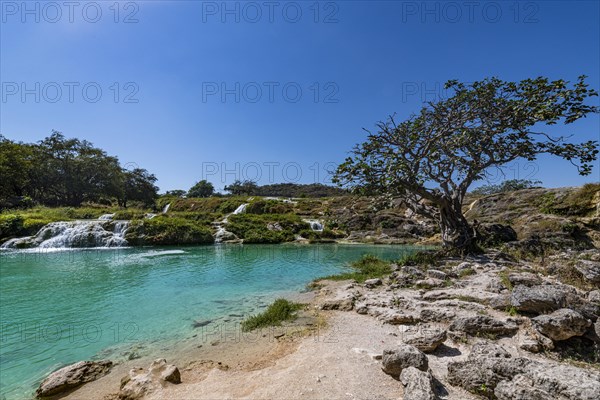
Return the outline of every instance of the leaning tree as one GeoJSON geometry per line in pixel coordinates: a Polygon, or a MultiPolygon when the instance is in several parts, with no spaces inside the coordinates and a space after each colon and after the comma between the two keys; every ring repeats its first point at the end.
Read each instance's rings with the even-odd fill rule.
{"type": "Polygon", "coordinates": [[[580,76],[575,84],[562,80],[551,81],[543,77],[515,82],[506,82],[496,78],[489,78],[469,85],[453,80],[444,85],[452,96],[429,103],[418,113],[398,124],[392,115],[386,121],[378,123],[376,132],[367,131],[369,140],[354,147],[351,155],[337,169],[334,179],[337,183],[352,188],[356,193],[369,194],[381,193],[401,197],[414,212],[439,222],[444,248],[463,253],[476,251],[474,233],[462,212],[463,199],[472,183],[485,178],[492,168],[500,168],[507,163],[518,159],[535,160],[538,155],[546,153],[561,157],[575,165],[581,175],[589,175],[598,153],[597,142],[592,140],[581,143],[571,143],[568,136],[553,137],[547,130],[547,126],[559,123],[569,124],[598,111],[598,106],[586,104],[590,97],[599,95],[585,83],[585,76],[580,76]]]}

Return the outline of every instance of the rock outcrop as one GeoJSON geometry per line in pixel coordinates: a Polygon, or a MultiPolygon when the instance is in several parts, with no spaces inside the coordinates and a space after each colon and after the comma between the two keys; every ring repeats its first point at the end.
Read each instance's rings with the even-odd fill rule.
{"type": "Polygon", "coordinates": [[[533,326],[542,334],[555,341],[565,340],[575,336],[581,336],[586,332],[587,328],[591,326],[591,322],[579,313],[570,309],[560,309],[550,314],[538,316],[532,319],[533,326]]]}
{"type": "Polygon", "coordinates": [[[384,372],[398,379],[403,369],[410,367],[414,367],[425,372],[428,368],[428,361],[426,355],[415,347],[408,345],[400,345],[393,349],[387,349],[383,351],[382,368],[384,372]]]}
{"type": "Polygon", "coordinates": [[[135,400],[139,399],[161,387],[166,383],[177,384],[181,383],[181,378],[180,373],[177,367],[167,363],[166,359],[156,359],[147,370],[140,368],[135,368],[129,371],[128,375],[122,378],[121,383],[121,387],[118,396],[120,400],[135,400]]]}
{"type": "Polygon", "coordinates": [[[36,391],[37,398],[51,397],[74,389],[86,383],[97,379],[107,374],[110,370],[113,364],[111,361],[106,360],[102,361],[82,361],[62,368],[54,372],[44,379],[36,391]]]}
{"type": "Polygon", "coordinates": [[[433,377],[429,371],[423,371],[413,367],[408,367],[403,369],[400,375],[400,380],[404,387],[404,393],[403,400],[437,400],[439,396],[436,396],[433,384],[433,377]]]}

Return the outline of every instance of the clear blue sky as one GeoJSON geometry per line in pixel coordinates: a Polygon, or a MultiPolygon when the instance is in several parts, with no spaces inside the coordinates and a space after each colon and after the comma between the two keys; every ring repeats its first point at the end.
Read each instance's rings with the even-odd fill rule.
{"type": "MultiPolygon", "coordinates": [[[[593,88],[600,88],[600,7],[598,1],[397,2],[355,1],[321,2],[230,2],[166,1],[103,2],[82,1],[70,7],[61,2],[27,2],[2,0],[0,6],[0,79],[2,86],[0,133],[13,140],[38,141],[55,129],[69,136],[87,139],[129,165],[140,165],[157,175],[161,190],[188,189],[195,181],[206,177],[219,189],[236,178],[260,179],[260,183],[292,181],[307,183],[327,180],[326,170],[343,159],[354,144],[365,139],[363,130],[394,112],[402,118],[419,109],[422,102],[443,94],[440,86],[448,79],[472,81],[493,75],[510,81],[543,75],[555,79],[573,80],[586,73],[593,88]]],[[[514,163],[506,172],[507,177],[539,179],[547,186],[567,186],[600,180],[600,164],[589,177],[581,178],[569,163],[544,157],[534,164],[514,163]]],[[[600,139],[600,121],[597,115],[566,128],[556,127],[555,133],[574,133],[577,140],[600,139]]]]}

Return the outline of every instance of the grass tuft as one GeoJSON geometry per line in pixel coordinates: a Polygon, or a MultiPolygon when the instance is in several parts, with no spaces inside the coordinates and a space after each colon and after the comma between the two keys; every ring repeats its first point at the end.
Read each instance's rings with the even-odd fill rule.
{"type": "Polygon", "coordinates": [[[304,304],[294,303],[284,299],[277,299],[263,312],[245,319],[241,324],[242,330],[245,332],[251,331],[262,327],[282,325],[281,322],[286,321],[291,321],[296,319],[296,312],[304,307],[304,304]]]}
{"type": "Polygon", "coordinates": [[[324,279],[337,281],[344,280],[355,280],[360,283],[363,283],[366,279],[381,278],[390,274],[391,272],[391,263],[380,259],[373,255],[364,255],[360,260],[353,262],[350,266],[354,271],[323,277],[316,280],[324,279]]]}

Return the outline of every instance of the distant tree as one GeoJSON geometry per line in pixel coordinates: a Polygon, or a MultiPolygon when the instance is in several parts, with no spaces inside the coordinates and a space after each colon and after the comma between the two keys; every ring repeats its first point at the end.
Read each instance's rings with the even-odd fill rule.
{"type": "Polygon", "coordinates": [[[183,197],[185,196],[187,192],[184,190],[170,190],[165,193],[166,196],[183,197]]]}
{"type": "Polygon", "coordinates": [[[213,184],[205,180],[198,181],[194,186],[191,187],[187,193],[187,197],[196,197],[203,198],[212,196],[214,193],[214,188],[213,184]]]}
{"type": "Polygon", "coordinates": [[[12,197],[16,197],[25,196],[30,183],[30,178],[32,174],[33,164],[33,149],[31,145],[13,142],[0,135],[0,199],[8,199],[12,197]]]}
{"type": "Polygon", "coordinates": [[[66,139],[60,132],[54,131],[51,136],[41,141],[34,149],[33,167],[30,178],[32,196],[45,204],[78,206],[84,201],[93,201],[104,195],[115,195],[121,171],[117,157],[109,157],[103,150],[96,148],[89,142],[76,139],[66,139]]]}
{"type": "Polygon", "coordinates": [[[147,206],[152,206],[154,203],[158,195],[158,189],[155,185],[157,178],[146,170],[140,168],[136,168],[130,171],[123,169],[122,175],[124,180],[122,193],[119,199],[119,205],[126,208],[129,201],[138,201],[147,206]]]}
{"type": "Polygon", "coordinates": [[[501,183],[497,185],[484,185],[473,190],[471,193],[477,195],[487,195],[506,192],[515,191],[537,187],[543,182],[536,180],[513,179],[511,180],[506,180],[501,183]]]}
{"type": "Polygon", "coordinates": [[[230,185],[225,186],[224,190],[228,192],[233,195],[256,195],[258,191],[258,186],[255,182],[248,180],[243,181],[237,180],[230,185]]]}
{"type": "Polygon", "coordinates": [[[573,86],[563,80],[550,81],[543,77],[515,82],[506,82],[493,77],[469,85],[450,80],[445,87],[453,94],[446,99],[429,103],[417,114],[400,123],[390,116],[387,121],[379,123],[377,133],[369,132],[368,140],[354,148],[353,153],[336,171],[335,181],[362,194],[379,193],[402,197],[413,211],[438,221],[445,249],[464,254],[477,251],[473,231],[462,212],[462,202],[472,182],[485,178],[490,168],[500,168],[505,164],[520,158],[531,161],[541,154],[551,154],[566,159],[576,166],[581,175],[589,175],[598,153],[598,142],[570,143],[563,137],[554,138],[544,131],[544,126],[560,123],[569,124],[598,111],[598,107],[584,103],[592,96],[597,96],[597,91],[588,89],[583,75],[573,86]]]}

